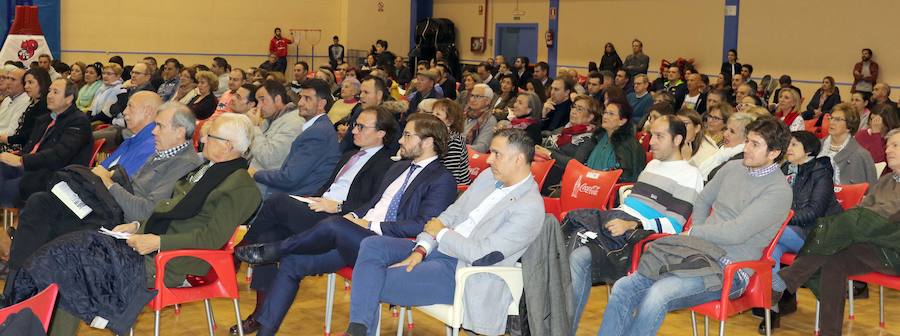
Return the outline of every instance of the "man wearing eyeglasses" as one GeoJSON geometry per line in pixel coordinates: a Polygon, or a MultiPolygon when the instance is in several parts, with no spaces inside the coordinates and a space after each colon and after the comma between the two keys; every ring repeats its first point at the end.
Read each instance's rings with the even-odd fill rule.
{"type": "Polygon", "coordinates": [[[279,168],[273,169],[259,170],[251,166],[249,171],[263,190],[264,199],[268,199],[276,193],[287,193],[295,195],[310,195],[317,191],[326,181],[340,158],[337,135],[333,125],[325,115],[325,107],[331,99],[331,89],[325,81],[320,79],[312,79],[302,82],[299,97],[299,115],[307,120],[303,125],[301,134],[292,141],[287,156],[279,168]]]}
{"type": "MultiPolygon", "coordinates": [[[[343,267],[355,265],[360,244],[364,238],[377,235],[402,238],[412,238],[422,231],[426,221],[443,212],[456,199],[456,181],[438,157],[447,151],[449,136],[448,128],[434,115],[418,113],[410,118],[402,134],[400,156],[404,159],[392,165],[386,172],[377,192],[368,200],[345,215],[330,216],[304,232],[295,234],[280,242],[242,246],[236,249],[235,256],[241,260],[255,264],[262,264],[280,261],[279,271],[268,293],[268,297],[255,318],[261,326],[258,335],[275,335],[297,292],[300,280],[310,275],[334,272],[343,267]]],[[[362,113],[356,125],[374,126],[374,121],[369,113],[362,113]]],[[[314,198],[315,203],[309,205],[312,210],[328,207],[328,202],[314,198]]],[[[363,126],[354,130],[355,139],[359,139],[363,126]]],[[[378,111],[378,115],[386,117],[385,112],[378,111]]]]}
{"type": "MultiPolygon", "coordinates": [[[[241,244],[276,242],[288,236],[306,231],[320,221],[330,216],[347,214],[370,200],[378,189],[385,173],[395,163],[389,158],[397,152],[387,143],[395,141],[400,130],[396,120],[390,112],[382,107],[368,107],[363,109],[351,131],[355,144],[359,149],[346,152],[332,172],[328,181],[314,194],[308,196],[308,202],[299,201],[286,194],[278,194],[269,199],[262,207],[241,244]]],[[[259,326],[256,318],[279,269],[274,263],[255,266],[251,288],[257,291],[257,304],[254,312],[242,324],[245,332],[258,330],[259,326]]],[[[236,326],[231,329],[235,335],[237,331],[236,326]]]]}

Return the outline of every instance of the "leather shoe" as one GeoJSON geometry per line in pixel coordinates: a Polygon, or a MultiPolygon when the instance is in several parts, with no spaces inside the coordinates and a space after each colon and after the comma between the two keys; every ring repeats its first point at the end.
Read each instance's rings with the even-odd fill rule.
{"type": "MultiPolygon", "coordinates": [[[[775,329],[780,327],[780,314],[773,311],[772,311],[770,316],[771,330],[774,332],[775,329]]],[[[762,335],[766,335],[766,329],[765,320],[763,320],[758,327],[758,332],[762,335]]]]}
{"type": "MultiPolygon", "coordinates": [[[[257,332],[261,328],[261,324],[258,323],[253,317],[249,317],[249,318],[241,321],[241,323],[244,334],[249,334],[257,332]]],[[[237,325],[234,325],[229,329],[230,335],[239,335],[237,325]]]]}
{"type": "Polygon", "coordinates": [[[261,264],[272,263],[280,259],[280,252],[276,244],[268,243],[270,244],[250,244],[236,248],[234,252],[235,257],[250,264],[261,264]]]}

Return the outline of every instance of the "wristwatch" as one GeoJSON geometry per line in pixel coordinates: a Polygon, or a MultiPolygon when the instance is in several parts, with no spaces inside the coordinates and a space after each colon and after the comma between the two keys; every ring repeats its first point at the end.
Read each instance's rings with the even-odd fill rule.
{"type": "Polygon", "coordinates": [[[342,201],[341,203],[337,203],[336,207],[336,211],[339,213],[342,212],[342,201]]]}

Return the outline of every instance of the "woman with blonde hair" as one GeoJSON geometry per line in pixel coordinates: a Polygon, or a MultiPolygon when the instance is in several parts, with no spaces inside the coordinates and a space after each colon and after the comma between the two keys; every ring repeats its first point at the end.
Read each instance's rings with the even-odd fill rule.
{"type": "Polygon", "coordinates": [[[213,73],[209,71],[200,71],[196,74],[198,94],[187,104],[198,120],[205,120],[211,116],[215,111],[218,102],[213,93],[218,89],[218,77],[213,73]]]}
{"type": "Polygon", "coordinates": [[[800,104],[802,100],[798,92],[791,88],[784,88],[779,93],[777,109],[775,115],[776,117],[787,125],[791,131],[798,131],[806,129],[800,110],[800,104]]]}

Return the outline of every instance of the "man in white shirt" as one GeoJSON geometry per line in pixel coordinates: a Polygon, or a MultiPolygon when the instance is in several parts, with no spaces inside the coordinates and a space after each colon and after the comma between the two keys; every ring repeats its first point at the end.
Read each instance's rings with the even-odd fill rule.
{"type": "Polygon", "coordinates": [[[378,321],[378,313],[381,302],[407,306],[417,306],[452,303],[456,287],[466,285],[465,301],[491,304],[467,305],[462,327],[480,334],[502,334],[505,330],[507,310],[512,297],[505,283],[498,278],[485,274],[473,276],[466,284],[455,284],[455,273],[458,268],[473,266],[513,266],[537,236],[543,223],[544,211],[542,200],[530,169],[535,146],[523,130],[507,129],[498,132],[491,142],[489,160],[492,169],[481,174],[458,200],[439,216],[428,221],[415,242],[407,239],[383,236],[370,237],[362,242],[354,270],[354,284],[351,294],[350,321],[346,334],[354,336],[374,335],[378,321]]]}
{"type": "Polygon", "coordinates": [[[24,87],[22,83],[22,78],[25,72],[24,69],[15,68],[7,72],[0,80],[4,81],[7,87],[7,96],[0,104],[0,134],[7,135],[14,135],[19,125],[19,120],[29,105],[31,99],[24,92],[24,87]]]}
{"type": "MultiPolygon", "coordinates": [[[[400,141],[401,146],[400,155],[404,160],[395,163],[385,174],[379,189],[367,203],[343,215],[329,216],[305,231],[291,236],[277,243],[253,244],[236,248],[235,256],[239,259],[252,264],[264,264],[280,260],[279,270],[260,312],[255,318],[261,326],[258,335],[274,335],[294,300],[301,279],[309,275],[334,272],[341,268],[355,263],[360,241],[369,236],[382,235],[392,237],[410,238],[419,233],[427,220],[441,213],[452,203],[456,196],[456,182],[437,157],[446,151],[449,135],[446,126],[433,115],[419,114],[407,123],[400,141]]],[[[339,177],[321,198],[315,198],[308,208],[319,212],[342,213],[342,207],[330,200],[340,187],[339,177]]],[[[373,127],[374,121],[370,113],[361,113],[354,134],[361,134],[363,128],[373,127]]],[[[360,142],[361,148],[372,147],[360,142]]],[[[260,215],[264,217],[265,205],[260,215]]],[[[348,168],[347,175],[354,168],[348,168]]]]}

